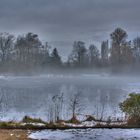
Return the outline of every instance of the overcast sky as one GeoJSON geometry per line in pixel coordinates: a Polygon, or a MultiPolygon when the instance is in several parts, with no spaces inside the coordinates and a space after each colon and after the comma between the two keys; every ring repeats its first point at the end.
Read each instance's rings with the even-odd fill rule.
{"type": "Polygon", "coordinates": [[[121,27],[128,31],[129,39],[133,38],[136,36],[140,35],[139,30],[140,32],[140,0],[0,0],[0,32],[9,32],[13,34],[22,34],[28,32],[33,32],[39,34],[41,40],[50,42],[54,47],[58,47],[62,55],[68,54],[74,41],[77,40],[84,40],[87,44],[94,43],[99,47],[99,43],[103,40],[109,39],[109,34],[117,27],[121,27]]]}

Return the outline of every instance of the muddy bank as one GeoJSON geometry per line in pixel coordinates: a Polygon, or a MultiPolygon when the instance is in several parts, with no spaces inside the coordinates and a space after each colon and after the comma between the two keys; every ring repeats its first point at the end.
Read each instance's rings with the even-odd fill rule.
{"type": "Polygon", "coordinates": [[[27,138],[30,133],[30,131],[26,130],[1,130],[0,128],[0,140],[32,140],[28,138],[27,138]]]}

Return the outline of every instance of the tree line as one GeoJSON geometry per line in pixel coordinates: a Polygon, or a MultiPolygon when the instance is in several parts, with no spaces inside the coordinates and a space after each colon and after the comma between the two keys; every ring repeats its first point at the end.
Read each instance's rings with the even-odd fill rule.
{"type": "Polygon", "coordinates": [[[116,68],[114,69],[119,68],[127,66],[135,67],[139,68],[140,60],[140,37],[136,37],[133,41],[128,41],[127,38],[128,35],[126,31],[120,28],[116,28],[110,35],[111,40],[110,42],[107,40],[102,42],[100,47],[95,45],[96,44],[91,44],[88,48],[85,44],[85,42],[81,41],[76,41],[73,43],[73,47],[72,51],[68,57],[67,61],[63,62],[61,57],[56,48],[51,49],[51,46],[46,42],[47,43],[42,43],[42,42],[37,34],[32,33],[28,33],[24,35],[20,35],[17,37],[11,34],[7,33],[0,33],[0,70],[3,71],[11,71],[9,70],[20,71],[37,69],[62,68],[102,68],[106,67],[110,68],[111,67],[116,68]]]}

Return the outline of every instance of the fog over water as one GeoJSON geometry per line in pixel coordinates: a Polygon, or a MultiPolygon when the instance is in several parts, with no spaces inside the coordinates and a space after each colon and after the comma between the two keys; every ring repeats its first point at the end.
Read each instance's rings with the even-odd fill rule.
{"type": "Polygon", "coordinates": [[[78,92],[80,95],[81,103],[84,108],[81,113],[84,114],[89,114],[94,115],[100,117],[101,112],[104,105],[104,116],[121,116],[122,114],[118,107],[120,102],[127,97],[128,94],[132,92],[140,92],[140,78],[136,77],[118,76],[113,76],[102,74],[98,75],[92,74],[93,75],[87,74],[83,74],[76,76],[68,75],[70,76],[56,75],[47,75],[23,77],[21,76],[16,77],[12,76],[0,76],[0,93],[1,97],[0,108],[0,114],[3,119],[21,119],[24,115],[28,115],[36,117],[40,117],[44,119],[48,119],[47,110],[51,103],[50,99],[55,95],[59,95],[64,94],[63,118],[70,118],[70,112],[68,112],[69,106],[69,101],[72,95],[76,94],[78,92]],[[96,112],[98,108],[99,112],[96,112]]]}

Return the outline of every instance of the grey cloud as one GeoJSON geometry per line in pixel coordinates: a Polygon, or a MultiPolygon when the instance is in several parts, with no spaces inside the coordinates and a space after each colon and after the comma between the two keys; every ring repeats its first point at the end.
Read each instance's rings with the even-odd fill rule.
{"type": "Polygon", "coordinates": [[[124,28],[128,30],[130,34],[130,37],[140,31],[140,10],[139,6],[140,4],[140,0],[0,0],[0,31],[4,31],[11,32],[18,34],[24,33],[30,31],[38,33],[42,39],[51,42],[55,47],[58,45],[61,51],[67,52],[66,48],[70,46],[74,40],[82,40],[86,42],[99,42],[105,39],[109,38],[109,34],[115,27],[119,26],[124,28]]]}

